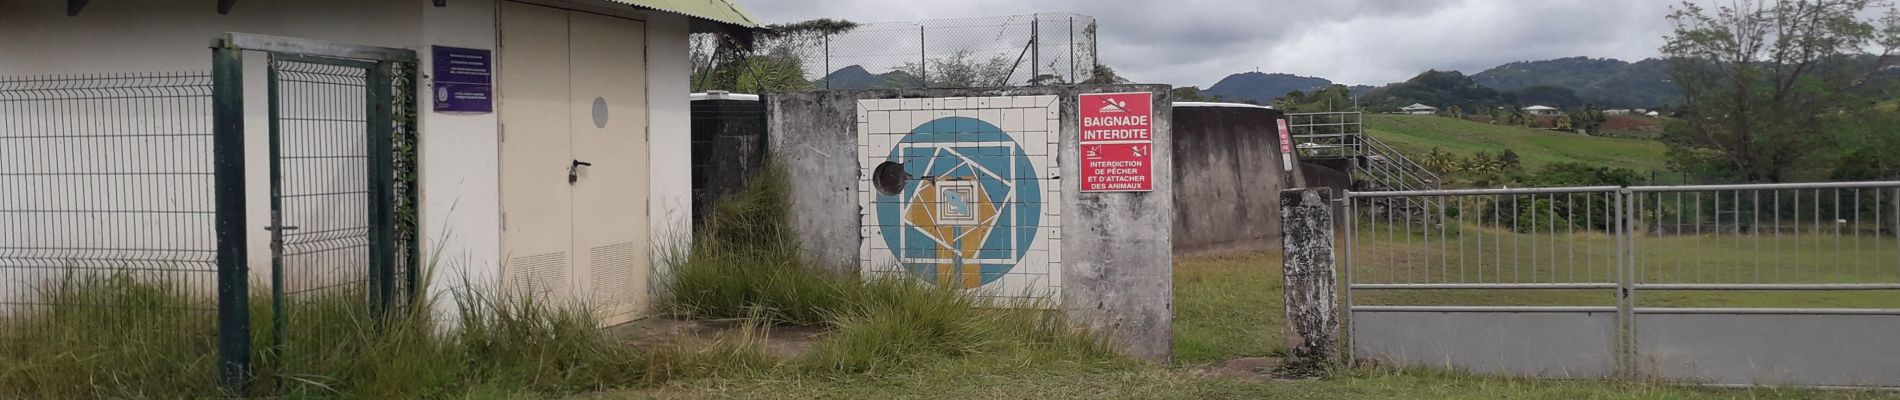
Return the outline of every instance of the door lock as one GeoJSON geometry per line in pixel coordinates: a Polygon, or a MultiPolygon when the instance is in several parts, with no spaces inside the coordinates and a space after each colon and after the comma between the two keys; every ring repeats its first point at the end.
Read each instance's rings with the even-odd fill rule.
{"type": "Polygon", "coordinates": [[[572,184],[577,182],[579,169],[584,166],[591,166],[591,163],[578,160],[573,160],[568,171],[568,183],[572,184]]]}

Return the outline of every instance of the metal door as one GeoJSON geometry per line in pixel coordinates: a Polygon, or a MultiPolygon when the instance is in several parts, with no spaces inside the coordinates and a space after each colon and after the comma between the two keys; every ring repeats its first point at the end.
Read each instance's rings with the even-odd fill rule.
{"type": "Polygon", "coordinates": [[[503,35],[501,65],[503,140],[502,160],[504,221],[505,285],[514,293],[527,293],[555,303],[586,302],[610,325],[630,321],[646,306],[649,251],[647,229],[648,170],[644,24],[638,21],[525,4],[504,3],[502,14],[503,35]]]}
{"type": "Polygon", "coordinates": [[[499,59],[500,113],[503,132],[501,148],[501,202],[503,209],[504,286],[510,295],[531,295],[540,300],[571,302],[572,284],[572,198],[568,176],[575,167],[570,136],[571,103],[567,13],[560,9],[504,2],[501,17],[501,54],[499,59]]]}
{"type": "Polygon", "coordinates": [[[648,170],[644,22],[571,11],[571,130],[574,159],[590,164],[579,169],[572,187],[574,211],[573,253],[582,260],[576,269],[578,291],[590,296],[605,325],[629,322],[646,303],[648,170]]]}

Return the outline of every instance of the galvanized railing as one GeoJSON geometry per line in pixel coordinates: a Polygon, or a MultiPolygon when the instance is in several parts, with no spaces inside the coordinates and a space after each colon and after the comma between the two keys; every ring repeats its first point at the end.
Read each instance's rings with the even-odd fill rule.
{"type": "Polygon", "coordinates": [[[1823,183],[1696,186],[1596,187],[1350,192],[1345,195],[1343,294],[1349,313],[1349,348],[1366,352],[1361,358],[1443,358],[1430,361],[1495,372],[1547,376],[1649,375],[1708,383],[1879,386],[1900,386],[1900,371],[1888,367],[1890,329],[1900,329],[1900,197],[1900,182],[1823,183]],[[1457,321],[1464,335],[1500,335],[1442,355],[1421,348],[1457,349],[1456,339],[1420,337],[1449,334],[1429,327],[1436,321],[1457,321]],[[1828,326],[1813,336],[1835,335],[1826,343],[1784,343],[1771,339],[1828,326]],[[1615,328],[1584,334],[1543,332],[1534,326],[1600,326],[1615,328]],[[1761,354],[1776,346],[1814,347],[1804,354],[1761,354]],[[1510,348],[1513,343],[1526,346],[1509,356],[1477,357],[1492,348],[1510,348]],[[1868,346],[1881,349],[1870,353],[1841,346],[1868,346]],[[1597,339],[1607,340],[1600,352],[1589,352],[1597,339]]]}
{"type": "Polygon", "coordinates": [[[1355,170],[1354,178],[1364,180],[1370,187],[1382,190],[1406,191],[1437,190],[1441,179],[1434,173],[1406,157],[1403,153],[1365,133],[1362,114],[1357,112],[1288,113],[1290,135],[1299,146],[1301,159],[1348,159],[1355,170]]]}

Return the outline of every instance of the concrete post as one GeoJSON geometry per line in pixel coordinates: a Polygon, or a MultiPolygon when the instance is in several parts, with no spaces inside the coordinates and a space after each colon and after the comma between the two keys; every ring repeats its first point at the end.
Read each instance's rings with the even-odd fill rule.
{"type": "Polygon", "coordinates": [[[1288,364],[1313,366],[1328,365],[1337,361],[1339,324],[1334,272],[1334,237],[1329,188],[1285,190],[1281,192],[1281,209],[1283,230],[1284,291],[1288,364]]]}

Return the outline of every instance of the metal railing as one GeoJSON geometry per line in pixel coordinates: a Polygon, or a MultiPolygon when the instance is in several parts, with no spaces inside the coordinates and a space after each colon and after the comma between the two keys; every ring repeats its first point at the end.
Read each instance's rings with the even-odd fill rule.
{"type": "MultiPolygon", "coordinates": [[[[1604,322],[1613,325],[1609,372],[1678,378],[1705,373],[1711,383],[1736,383],[1775,371],[1709,370],[1708,364],[1751,353],[1753,347],[1707,349],[1708,342],[1683,343],[1679,332],[1709,329],[1707,317],[1743,323],[1750,329],[1719,331],[1738,344],[1799,328],[1800,324],[1840,324],[1847,333],[1864,326],[1886,326],[1900,320],[1900,292],[1900,182],[1841,182],[1835,183],[1545,188],[1348,192],[1343,197],[1345,213],[1343,295],[1350,315],[1455,315],[1466,323],[1511,326],[1511,315],[1573,315],[1556,319],[1586,325],[1604,322]],[[1893,318],[1873,320],[1726,320],[1767,315],[1893,318]]],[[[1900,386],[1900,376],[1868,375],[1849,382],[1796,370],[1786,373],[1790,384],[1900,386]]],[[[1381,343],[1348,346],[1388,355],[1392,343],[1411,339],[1378,321],[1366,332],[1349,319],[1349,344],[1363,333],[1381,343]]],[[[1542,359],[1526,354],[1532,364],[1512,373],[1543,374],[1537,368],[1573,367],[1588,370],[1589,364],[1554,356],[1542,359]]],[[[1846,335],[1832,341],[1876,347],[1878,335],[1846,335]]],[[[1507,338],[1560,350],[1567,344],[1538,342],[1528,333],[1507,338]]],[[[1848,348],[1824,348],[1819,353],[1855,354],[1848,348]]]]}
{"type": "Polygon", "coordinates": [[[130,347],[131,342],[153,347],[190,346],[209,350],[215,337],[212,297],[217,276],[211,155],[211,75],[202,72],[0,77],[0,360],[8,356],[32,357],[34,352],[75,350],[72,346],[130,347]]]}
{"type": "Polygon", "coordinates": [[[1306,160],[1329,159],[1344,159],[1349,161],[1355,179],[1365,182],[1371,188],[1402,191],[1433,190],[1439,188],[1440,178],[1434,173],[1411,160],[1402,153],[1371,136],[1364,133],[1363,116],[1360,112],[1287,113],[1290,134],[1299,149],[1301,158],[1306,160]]]}

